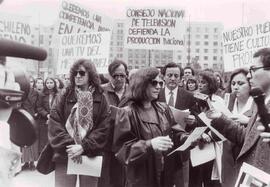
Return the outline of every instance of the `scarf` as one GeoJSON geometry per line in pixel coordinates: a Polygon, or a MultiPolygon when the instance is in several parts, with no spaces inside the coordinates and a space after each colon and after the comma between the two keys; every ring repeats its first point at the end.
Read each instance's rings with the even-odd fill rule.
{"type": "Polygon", "coordinates": [[[88,90],[86,91],[77,90],[77,103],[74,105],[68,118],[65,126],[69,134],[74,140],[76,144],[80,144],[82,143],[82,139],[86,136],[87,132],[93,128],[93,93],[96,89],[94,87],[90,86],[88,90]]]}

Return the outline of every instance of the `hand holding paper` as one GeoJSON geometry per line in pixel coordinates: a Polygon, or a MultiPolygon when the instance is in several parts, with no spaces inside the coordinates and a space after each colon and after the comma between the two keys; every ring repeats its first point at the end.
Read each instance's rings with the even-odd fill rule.
{"type": "Polygon", "coordinates": [[[177,151],[184,151],[191,146],[191,144],[201,137],[201,136],[203,133],[207,128],[208,127],[198,127],[193,130],[193,131],[188,137],[184,144],[179,147],[168,154],[168,156],[177,151]]]}

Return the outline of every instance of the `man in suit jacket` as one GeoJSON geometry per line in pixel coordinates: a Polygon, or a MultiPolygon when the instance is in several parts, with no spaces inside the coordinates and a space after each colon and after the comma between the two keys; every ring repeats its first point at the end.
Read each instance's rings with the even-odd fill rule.
{"type": "MultiPolygon", "coordinates": [[[[270,132],[266,132],[262,133],[258,131],[258,127],[262,126],[256,110],[252,115],[250,119],[246,128],[236,125],[234,121],[227,118],[220,113],[212,110],[207,112],[207,116],[212,119],[212,125],[227,138],[238,145],[241,146],[241,150],[239,154],[236,159],[237,168],[238,172],[243,162],[250,164],[270,174],[270,143],[265,141],[269,140],[270,132]]],[[[270,109],[270,57],[270,48],[265,48],[258,51],[254,54],[255,65],[251,66],[248,75],[247,75],[251,88],[258,87],[263,91],[266,95],[265,103],[268,110],[270,109]]]]}
{"type": "MultiPolygon", "coordinates": [[[[180,67],[176,64],[174,63],[168,63],[164,68],[162,72],[163,76],[164,76],[165,86],[160,92],[159,97],[159,101],[165,102],[171,106],[181,110],[190,109],[195,106],[195,100],[192,94],[185,90],[186,89],[181,88],[178,86],[180,81],[182,77],[182,71],[180,67]]],[[[175,177],[175,181],[176,187],[180,187],[185,186],[188,184],[188,170],[189,166],[188,165],[189,160],[188,162],[189,155],[187,154],[181,154],[179,160],[181,159],[182,164],[182,168],[176,173],[175,177]]],[[[193,115],[189,115],[186,119],[186,123],[187,125],[185,130],[190,129],[194,129],[192,128],[191,128],[195,122],[195,118],[193,115]]]]}

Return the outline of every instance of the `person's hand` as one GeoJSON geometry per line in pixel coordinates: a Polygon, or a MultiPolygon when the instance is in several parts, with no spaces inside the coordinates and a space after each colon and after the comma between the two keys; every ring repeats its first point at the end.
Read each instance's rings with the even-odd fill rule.
{"type": "Polygon", "coordinates": [[[209,135],[205,133],[204,132],[201,136],[203,142],[208,143],[210,143],[212,140],[210,136],[211,135],[209,135]]]}
{"type": "MultiPolygon", "coordinates": [[[[260,135],[263,139],[262,141],[264,142],[268,142],[269,144],[270,140],[270,132],[265,132],[265,127],[263,125],[259,125],[257,128],[257,130],[261,132],[260,135]]],[[[267,125],[270,127],[270,124],[267,125]]]]}
{"type": "Polygon", "coordinates": [[[73,162],[78,164],[82,164],[82,156],[77,156],[72,158],[73,162]]]}
{"type": "Polygon", "coordinates": [[[47,119],[49,119],[50,115],[51,114],[47,114],[47,119]]]}
{"type": "Polygon", "coordinates": [[[73,158],[81,155],[83,152],[84,151],[82,146],[79,144],[72,144],[74,145],[69,145],[65,148],[67,148],[66,151],[68,153],[68,157],[72,159],[73,158]]]}
{"type": "Polygon", "coordinates": [[[184,119],[186,123],[186,124],[191,125],[193,125],[194,124],[196,120],[194,115],[189,115],[184,119]]]}
{"type": "Polygon", "coordinates": [[[250,118],[242,114],[238,114],[240,115],[232,115],[230,118],[233,120],[242,124],[247,124],[248,123],[250,118]]]}
{"type": "Polygon", "coordinates": [[[173,144],[173,143],[169,136],[158,136],[158,137],[151,139],[151,144],[154,150],[157,151],[166,151],[171,148],[172,148],[173,144]]]}
{"type": "Polygon", "coordinates": [[[211,110],[206,111],[206,116],[210,119],[216,119],[221,117],[222,115],[222,113],[214,109],[209,109],[211,110]]]}

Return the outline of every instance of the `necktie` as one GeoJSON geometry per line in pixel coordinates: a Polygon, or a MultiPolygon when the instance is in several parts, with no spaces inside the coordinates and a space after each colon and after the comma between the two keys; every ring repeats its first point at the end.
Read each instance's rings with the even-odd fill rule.
{"type": "Polygon", "coordinates": [[[170,96],[168,104],[169,106],[173,106],[174,108],[174,99],[173,92],[171,90],[169,94],[170,94],[170,96]]]}

